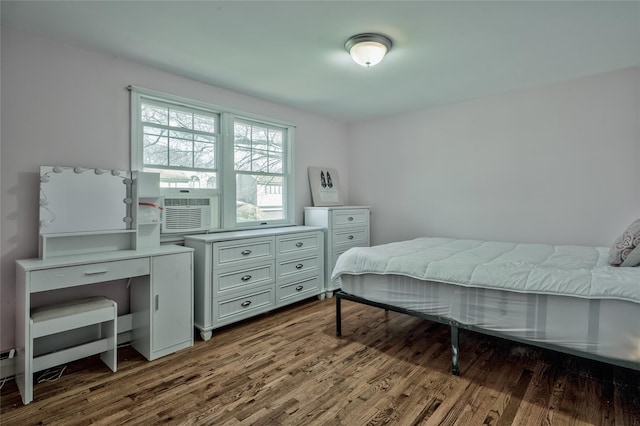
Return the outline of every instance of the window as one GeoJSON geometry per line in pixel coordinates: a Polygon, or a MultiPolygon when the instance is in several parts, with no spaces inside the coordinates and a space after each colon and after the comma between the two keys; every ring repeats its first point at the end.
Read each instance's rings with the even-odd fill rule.
{"type": "Polygon", "coordinates": [[[161,173],[161,187],[170,188],[217,188],[216,143],[219,137],[219,114],[195,109],[141,97],[140,102],[140,124],[142,135],[142,170],[161,173]]]}
{"type": "Polygon", "coordinates": [[[239,222],[270,220],[280,220],[284,218],[283,203],[284,168],[283,159],[287,130],[283,128],[242,120],[234,120],[234,170],[235,174],[237,207],[236,216],[239,222]]]}
{"type": "Polygon", "coordinates": [[[293,224],[292,144],[293,132],[292,125],[154,91],[131,87],[132,129],[131,137],[132,151],[132,170],[160,173],[161,192],[167,197],[187,194],[217,197],[220,217],[215,229],[247,228],[293,224]]]}

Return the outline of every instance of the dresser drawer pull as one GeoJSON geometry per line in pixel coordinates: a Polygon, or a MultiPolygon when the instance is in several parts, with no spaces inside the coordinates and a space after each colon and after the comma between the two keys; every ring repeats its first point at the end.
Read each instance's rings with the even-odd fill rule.
{"type": "Polygon", "coordinates": [[[304,265],[302,264],[298,264],[294,267],[299,270],[300,269],[302,269],[304,265]]]}
{"type": "Polygon", "coordinates": [[[300,291],[303,290],[304,286],[300,285],[295,288],[296,291],[300,291]]]}
{"type": "Polygon", "coordinates": [[[248,299],[247,301],[245,301],[241,303],[241,307],[248,307],[251,303],[250,299],[249,301],[248,299]]]}
{"type": "Polygon", "coordinates": [[[348,217],[348,219],[347,220],[351,222],[352,221],[355,219],[352,217],[348,217]]]}
{"type": "Polygon", "coordinates": [[[298,247],[298,248],[303,246],[303,243],[302,242],[298,242],[294,245],[297,247],[298,247]]]}
{"type": "Polygon", "coordinates": [[[246,276],[242,276],[241,279],[243,281],[247,281],[251,279],[253,277],[250,275],[244,275],[246,276]]]}
{"type": "Polygon", "coordinates": [[[86,271],[84,273],[85,276],[98,275],[106,273],[110,271],[107,269],[102,270],[86,271]]]}
{"type": "Polygon", "coordinates": [[[349,235],[348,238],[350,240],[354,239],[354,236],[353,235],[349,235]]]}
{"type": "Polygon", "coordinates": [[[241,254],[245,256],[249,255],[253,252],[252,251],[247,249],[247,250],[242,251],[241,254]]]}

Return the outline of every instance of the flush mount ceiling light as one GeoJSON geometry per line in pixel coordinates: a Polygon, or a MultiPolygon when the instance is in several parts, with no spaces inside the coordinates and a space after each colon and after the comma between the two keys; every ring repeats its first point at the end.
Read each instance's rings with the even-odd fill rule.
{"type": "Polygon", "coordinates": [[[391,49],[392,43],[390,39],[384,35],[372,33],[365,33],[361,34],[355,35],[348,39],[345,44],[345,48],[350,54],[353,60],[358,64],[365,67],[373,66],[377,64],[383,59],[387,52],[391,49]]]}

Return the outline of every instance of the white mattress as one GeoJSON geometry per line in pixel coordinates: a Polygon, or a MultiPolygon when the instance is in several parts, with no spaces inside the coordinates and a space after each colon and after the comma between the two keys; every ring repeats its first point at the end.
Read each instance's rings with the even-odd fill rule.
{"type": "Polygon", "coordinates": [[[340,279],[341,275],[380,274],[405,276],[422,280],[454,284],[462,286],[508,290],[513,292],[568,296],[599,300],[610,299],[629,301],[640,307],[640,267],[615,267],[608,264],[608,249],[599,247],[570,246],[538,244],[524,244],[471,240],[461,240],[442,238],[417,238],[417,239],[369,247],[351,248],[338,258],[331,279],[340,279]]]}
{"type": "Polygon", "coordinates": [[[448,318],[462,324],[537,343],[549,344],[602,357],[640,363],[640,305],[634,302],[611,299],[599,299],[518,292],[462,286],[452,284],[427,281],[400,275],[361,274],[357,275],[341,274],[342,290],[347,293],[376,302],[383,303],[430,315],[448,318]]]}

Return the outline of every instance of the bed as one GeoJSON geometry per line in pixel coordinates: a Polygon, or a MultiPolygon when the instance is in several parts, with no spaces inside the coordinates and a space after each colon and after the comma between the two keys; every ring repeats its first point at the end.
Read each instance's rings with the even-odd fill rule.
{"type": "Polygon", "coordinates": [[[619,267],[609,265],[609,248],[560,245],[531,244],[438,238],[419,238],[412,240],[369,247],[352,248],[339,257],[331,278],[341,281],[341,290],[336,292],[336,334],[342,335],[341,300],[346,299],[447,324],[451,327],[452,373],[459,375],[460,349],[458,343],[458,329],[463,328],[634,369],[640,371],[640,267],[619,267]]]}

